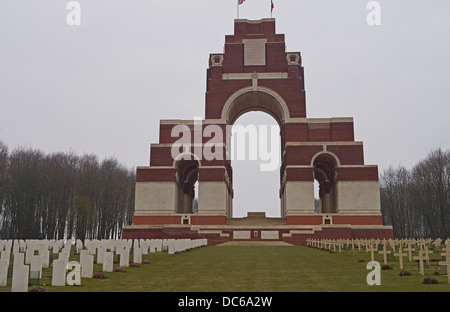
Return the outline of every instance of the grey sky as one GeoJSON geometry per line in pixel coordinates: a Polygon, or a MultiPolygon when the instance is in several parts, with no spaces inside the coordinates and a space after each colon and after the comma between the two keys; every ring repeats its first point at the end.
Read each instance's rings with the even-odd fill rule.
{"type": "MultiPolygon", "coordinates": [[[[223,51],[224,37],[233,33],[237,0],[146,1],[142,0],[81,0],[81,26],[67,26],[66,21],[68,0],[0,0],[0,137],[12,150],[17,146],[28,146],[51,152],[72,150],[79,154],[94,153],[101,158],[114,156],[126,166],[149,165],[149,144],[159,142],[159,119],[192,119],[196,116],[203,117],[208,54],[223,51]]],[[[412,166],[434,148],[450,149],[449,97],[450,47],[450,2],[446,0],[381,0],[381,26],[369,26],[366,22],[368,0],[301,0],[274,0],[277,33],[285,33],[288,52],[301,51],[304,66],[308,117],[354,117],[356,141],[364,141],[365,164],[378,164],[380,172],[390,166],[412,166]]],[[[268,215],[279,215],[278,188],[278,171],[271,176],[258,176],[257,169],[249,173],[236,165],[234,169],[235,179],[235,215],[245,215],[248,210],[266,211],[268,215]],[[253,194],[254,203],[251,208],[241,193],[253,194]],[[240,183],[248,186],[243,191],[240,183]]],[[[240,18],[258,19],[270,16],[270,0],[247,0],[240,8],[240,18]]],[[[255,122],[256,113],[242,116],[243,121],[255,122]]]]}

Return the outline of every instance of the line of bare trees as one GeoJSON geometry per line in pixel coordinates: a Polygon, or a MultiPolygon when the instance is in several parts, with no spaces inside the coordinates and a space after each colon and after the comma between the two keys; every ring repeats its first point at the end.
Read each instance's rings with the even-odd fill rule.
{"type": "Polygon", "coordinates": [[[134,198],[135,176],[134,170],[128,169],[121,165],[114,159],[110,158],[99,161],[95,155],[87,155],[79,156],[71,152],[46,154],[39,150],[19,147],[10,152],[5,144],[0,140],[0,238],[15,239],[46,239],[76,238],[81,239],[120,238],[123,226],[132,223],[134,208],[134,198]]]}
{"type": "Polygon", "coordinates": [[[430,152],[427,157],[419,162],[410,170],[402,166],[396,169],[390,168],[381,173],[380,182],[381,204],[384,224],[392,225],[395,237],[400,238],[445,238],[450,237],[450,150],[444,151],[440,148],[430,152]]]}

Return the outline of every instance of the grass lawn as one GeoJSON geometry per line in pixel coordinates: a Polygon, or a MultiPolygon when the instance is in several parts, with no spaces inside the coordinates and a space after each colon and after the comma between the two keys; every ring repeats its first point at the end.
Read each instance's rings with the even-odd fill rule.
{"type": "MultiPolygon", "coordinates": [[[[82,286],[51,287],[51,268],[45,269],[39,284],[49,292],[204,292],[360,292],[400,292],[450,291],[450,286],[447,282],[446,268],[435,262],[430,262],[424,276],[419,275],[417,263],[408,263],[407,257],[404,258],[405,268],[414,274],[410,276],[399,277],[400,270],[397,262],[388,262],[393,266],[393,270],[381,270],[381,286],[367,286],[366,277],[370,270],[365,269],[371,255],[365,252],[347,251],[333,253],[303,246],[218,246],[216,247],[206,247],[175,255],[170,255],[165,252],[154,253],[143,255],[143,259],[149,259],[152,263],[125,268],[125,272],[117,272],[105,273],[106,279],[82,279],[82,286]],[[440,284],[426,285],[421,283],[426,276],[434,276],[438,278],[440,284]],[[364,258],[367,262],[358,262],[359,258],[364,258]],[[441,273],[435,276],[435,272],[441,273]]],[[[11,288],[10,278],[6,287],[0,287],[0,292],[8,292],[11,288]]],[[[101,272],[102,266],[95,263],[93,272],[101,272]]],[[[429,257],[441,260],[440,251],[429,257]]],[[[382,255],[376,254],[375,260],[383,264],[382,255]]],[[[78,261],[79,256],[75,255],[70,260],[78,261]]],[[[119,267],[117,263],[113,267],[119,267]]]]}

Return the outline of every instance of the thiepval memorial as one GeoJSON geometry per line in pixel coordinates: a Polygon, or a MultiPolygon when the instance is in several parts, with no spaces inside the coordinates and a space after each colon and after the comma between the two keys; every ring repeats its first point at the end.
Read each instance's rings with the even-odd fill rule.
{"type": "Polygon", "coordinates": [[[235,19],[234,24],[234,34],[225,36],[224,53],[210,54],[206,88],[204,120],[160,120],[159,143],[151,145],[150,165],[137,167],[134,221],[132,225],[124,228],[123,239],[178,238],[207,238],[210,246],[232,241],[262,241],[281,242],[298,245],[306,243],[306,239],[317,238],[393,238],[392,226],[383,226],[380,205],[380,195],[377,166],[364,164],[363,142],[354,141],[354,126],[352,117],[341,117],[307,118],[303,70],[301,52],[286,52],[285,34],[276,34],[275,18],[257,20],[235,19]],[[281,146],[279,176],[280,218],[267,218],[264,213],[250,213],[244,218],[233,218],[233,173],[229,154],[230,128],[239,117],[249,111],[261,111],[271,115],[278,122],[281,146]],[[320,210],[315,209],[314,180],[320,184],[320,210]],[[194,207],[194,185],[198,182],[198,207],[194,207]]]}

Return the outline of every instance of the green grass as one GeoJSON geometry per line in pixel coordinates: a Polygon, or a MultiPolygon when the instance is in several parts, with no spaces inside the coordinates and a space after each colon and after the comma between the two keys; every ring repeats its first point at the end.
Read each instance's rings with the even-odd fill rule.
{"type": "MultiPolygon", "coordinates": [[[[206,247],[175,255],[170,255],[165,252],[154,253],[143,255],[143,259],[150,259],[152,264],[142,264],[137,268],[131,267],[125,268],[126,272],[117,272],[105,273],[107,279],[82,279],[82,286],[51,287],[51,268],[45,269],[40,284],[49,292],[207,292],[327,292],[368,292],[381,291],[386,292],[441,291],[450,292],[450,286],[447,282],[446,268],[434,262],[426,269],[425,276],[418,275],[418,267],[416,263],[408,263],[405,256],[405,269],[411,271],[413,276],[399,277],[400,270],[397,262],[388,262],[395,268],[391,270],[381,270],[381,286],[367,286],[366,277],[369,272],[366,267],[371,255],[364,252],[346,251],[333,253],[303,246],[284,247],[280,246],[223,246],[221,247],[206,247]],[[440,282],[436,285],[422,285],[424,277],[433,275],[436,271],[441,274],[436,276],[440,282]],[[359,258],[364,258],[366,262],[358,262],[359,258]]],[[[0,287],[0,291],[10,291],[11,279],[6,287],[0,287]]],[[[102,265],[94,264],[94,272],[101,271],[102,265]]],[[[377,254],[375,260],[383,264],[382,256],[377,254]]],[[[434,253],[431,258],[441,259],[440,253],[434,253]]],[[[71,260],[79,261],[76,255],[71,260]]],[[[114,268],[120,265],[114,263],[114,268]]]]}

